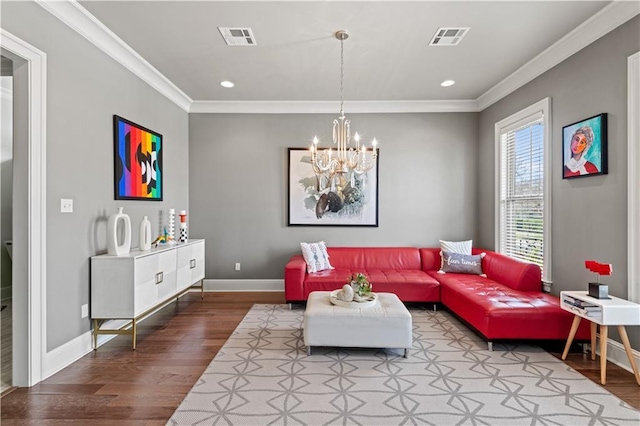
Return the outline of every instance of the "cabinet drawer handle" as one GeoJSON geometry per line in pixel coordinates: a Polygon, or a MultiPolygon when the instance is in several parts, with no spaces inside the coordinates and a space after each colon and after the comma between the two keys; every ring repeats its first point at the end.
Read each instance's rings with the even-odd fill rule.
{"type": "Polygon", "coordinates": [[[156,274],[155,283],[158,284],[159,284],[163,282],[163,272],[159,272],[156,274]]]}
{"type": "Polygon", "coordinates": [[[194,269],[196,266],[196,259],[191,259],[190,262],[190,269],[194,269]]]}

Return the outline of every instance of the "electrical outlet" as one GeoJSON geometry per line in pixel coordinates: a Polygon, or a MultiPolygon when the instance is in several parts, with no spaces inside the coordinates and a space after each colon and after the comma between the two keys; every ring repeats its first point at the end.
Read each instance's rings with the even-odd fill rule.
{"type": "Polygon", "coordinates": [[[241,265],[238,261],[236,264],[235,262],[235,271],[240,271],[241,269],[241,265]]]}
{"type": "Polygon", "coordinates": [[[59,210],[63,213],[72,213],[73,211],[73,199],[61,199],[61,210],[59,210]]]}
{"type": "Polygon", "coordinates": [[[86,318],[88,315],[88,304],[83,304],[81,307],[81,318],[86,318]]]}

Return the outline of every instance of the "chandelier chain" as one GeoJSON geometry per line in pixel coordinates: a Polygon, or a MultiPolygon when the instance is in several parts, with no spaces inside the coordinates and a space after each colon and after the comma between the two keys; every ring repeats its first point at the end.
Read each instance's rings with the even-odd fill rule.
{"type": "Polygon", "coordinates": [[[342,36],[340,40],[341,46],[341,64],[340,85],[340,106],[341,116],[343,112],[343,92],[344,84],[343,86],[344,74],[344,39],[342,36]]]}

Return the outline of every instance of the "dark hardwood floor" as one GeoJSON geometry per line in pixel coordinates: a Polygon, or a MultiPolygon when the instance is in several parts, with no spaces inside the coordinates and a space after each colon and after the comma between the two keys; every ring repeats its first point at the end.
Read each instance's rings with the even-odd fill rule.
{"type": "MultiPolygon", "coordinates": [[[[30,388],[19,388],[1,398],[1,425],[31,424],[36,425],[63,424],[92,425],[164,425],[190,389],[254,303],[284,303],[284,293],[206,293],[203,301],[199,292],[193,292],[162,309],[139,324],[137,349],[132,352],[130,336],[119,336],[46,380],[30,388]]],[[[607,390],[640,410],[640,389],[632,374],[609,362],[607,390]]],[[[599,360],[591,361],[588,355],[576,352],[570,354],[566,363],[599,384],[599,360]]],[[[553,348],[549,351],[559,358],[561,350],[553,348]]]]}

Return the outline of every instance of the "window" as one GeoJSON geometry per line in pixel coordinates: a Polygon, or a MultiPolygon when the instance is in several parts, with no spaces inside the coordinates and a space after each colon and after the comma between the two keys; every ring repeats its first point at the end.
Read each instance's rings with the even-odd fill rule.
{"type": "Polygon", "coordinates": [[[541,267],[544,281],[550,283],[550,199],[550,169],[548,165],[550,117],[549,112],[549,99],[547,98],[503,120],[496,124],[496,250],[511,257],[535,263],[541,267]]]}

